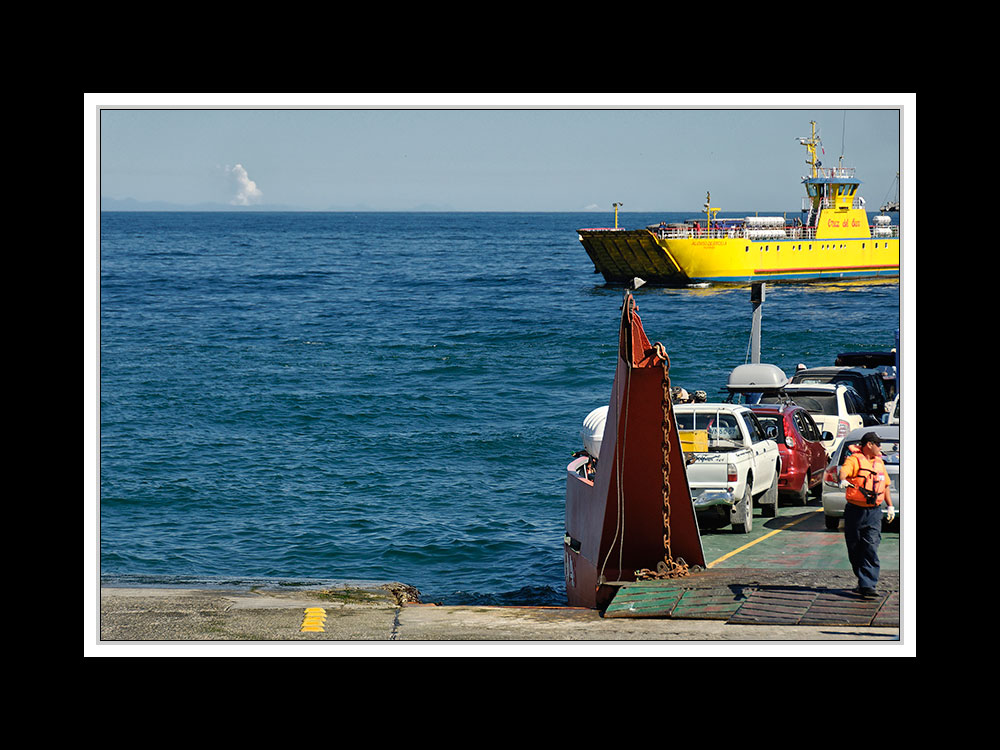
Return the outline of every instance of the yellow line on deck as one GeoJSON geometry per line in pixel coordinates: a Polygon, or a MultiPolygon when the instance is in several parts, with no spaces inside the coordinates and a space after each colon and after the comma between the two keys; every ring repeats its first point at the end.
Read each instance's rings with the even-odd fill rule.
{"type": "MultiPolygon", "coordinates": [[[[761,537],[738,548],[707,564],[706,568],[710,568],[719,563],[726,560],[764,540],[769,538],[809,518],[807,514],[761,537]]],[[[810,510],[814,513],[822,511],[823,507],[810,510]]]]}

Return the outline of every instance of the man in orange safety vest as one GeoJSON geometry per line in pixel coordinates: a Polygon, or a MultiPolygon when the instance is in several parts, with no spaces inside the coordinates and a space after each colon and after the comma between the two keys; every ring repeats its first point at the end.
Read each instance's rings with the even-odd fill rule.
{"type": "Polygon", "coordinates": [[[844,527],[848,554],[853,570],[858,579],[857,593],[867,598],[874,597],[880,569],[878,549],[881,540],[882,504],[886,503],[887,519],[891,523],[895,515],[890,495],[890,481],[881,453],[881,440],[875,432],[867,432],[857,446],[849,446],[852,451],[840,468],[840,485],[845,491],[844,527]]]}

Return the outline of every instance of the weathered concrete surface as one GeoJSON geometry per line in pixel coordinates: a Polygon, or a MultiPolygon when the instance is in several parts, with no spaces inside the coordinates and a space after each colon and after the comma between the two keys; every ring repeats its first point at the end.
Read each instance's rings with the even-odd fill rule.
{"type": "Polygon", "coordinates": [[[417,591],[399,584],[388,584],[384,587],[294,591],[174,588],[102,588],[96,642],[85,646],[219,642],[259,643],[292,642],[390,643],[395,642],[531,642],[702,641],[706,642],[739,641],[770,642],[840,641],[861,644],[900,644],[900,627],[741,625],[712,620],[603,618],[598,611],[565,607],[518,607],[440,606],[416,603],[417,591]],[[306,616],[316,608],[321,610],[321,628],[303,632],[306,616]]]}

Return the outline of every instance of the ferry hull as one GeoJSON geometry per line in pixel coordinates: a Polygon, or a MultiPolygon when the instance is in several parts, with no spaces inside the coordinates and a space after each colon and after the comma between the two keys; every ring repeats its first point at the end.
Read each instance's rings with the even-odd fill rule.
{"type": "Polygon", "coordinates": [[[651,284],[677,286],[699,283],[750,283],[756,281],[793,282],[899,277],[899,239],[872,237],[754,241],[741,238],[660,238],[648,229],[628,230],[591,229],[578,231],[580,241],[594,265],[608,283],[627,283],[637,276],[651,284]]]}

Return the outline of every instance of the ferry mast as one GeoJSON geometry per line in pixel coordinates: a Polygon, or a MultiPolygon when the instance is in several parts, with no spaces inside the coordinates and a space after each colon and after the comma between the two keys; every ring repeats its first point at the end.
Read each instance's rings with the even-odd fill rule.
{"type": "Polygon", "coordinates": [[[827,208],[842,211],[852,208],[856,194],[861,183],[854,178],[854,168],[840,166],[824,169],[817,153],[817,146],[822,147],[822,141],[816,132],[816,122],[811,120],[811,135],[807,137],[798,137],[800,144],[806,147],[809,157],[805,162],[810,166],[811,175],[803,179],[810,207],[802,209],[807,216],[804,222],[806,227],[816,228],[821,210],[827,208]]]}

